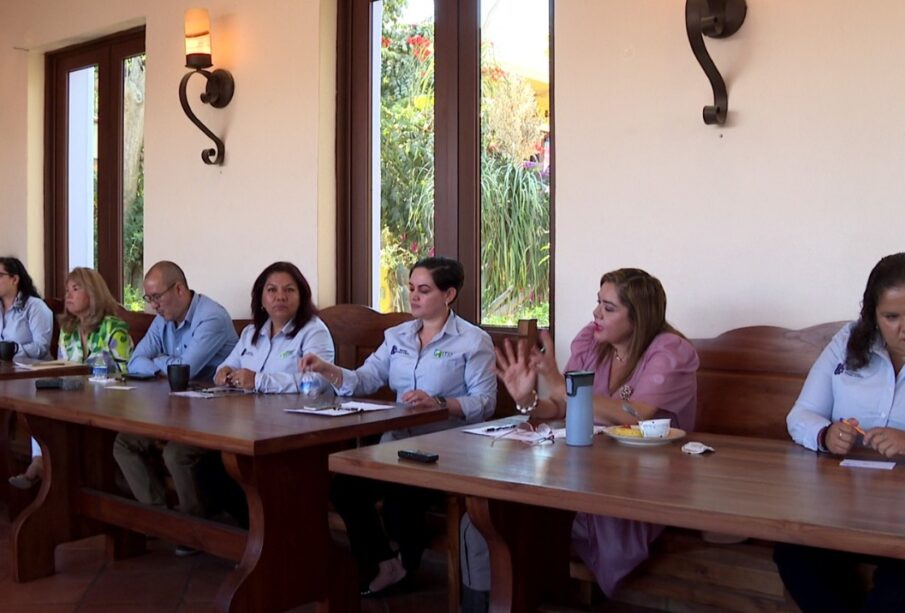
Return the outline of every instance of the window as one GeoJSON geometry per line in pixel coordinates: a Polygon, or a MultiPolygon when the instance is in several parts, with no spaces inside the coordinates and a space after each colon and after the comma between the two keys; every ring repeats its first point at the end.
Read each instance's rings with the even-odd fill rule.
{"type": "Polygon", "coordinates": [[[141,28],[49,54],[47,58],[46,139],[45,167],[46,175],[45,213],[46,285],[48,294],[62,296],[67,271],[76,266],[95,267],[105,279],[113,294],[130,307],[139,310],[144,307],[139,297],[143,268],[143,141],[145,72],[144,32],[141,28]]]}
{"type": "Polygon", "coordinates": [[[456,306],[461,315],[487,325],[513,326],[519,318],[538,318],[540,325],[549,325],[551,297],[551,71],[551,0],[346,0],[340,4],[338,40],[338,81],[340,90],[337,121],[338,241],[338,300],[369,304],[384,311],[408,309],[407,276],[409,267],[419,258],[436,252],[458,258],[465,265],[468,280],[456,306]]]}

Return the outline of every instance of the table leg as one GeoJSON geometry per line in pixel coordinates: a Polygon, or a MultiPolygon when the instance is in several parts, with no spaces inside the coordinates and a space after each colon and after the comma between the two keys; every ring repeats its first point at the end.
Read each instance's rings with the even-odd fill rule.
{"type": "MultiPolygon", "coordinates": [[[[117,469],[113,453],[114,441],[118,432],[95,428],[81,428],[79,440],[82,457],[91,461],[82,461],[80,484],[91,489],[112,494],[119,494],[115,477],[117,469]]],[[[115,525],[102,524],[96,526],[97,530],[107,533],[107,556],[117,560],[133,557],[146,553],[146,536],[115,525]]]]}
{"type": "Polygon", "coordinates": [[[44,475],[35,501],[21,512],[12,526],[11,540],[13,548],[12,567],[14,580],[22,582],[54,574],[54,551],[57,544],[73,540],[82,536],[73,505],[72,488],[77,486],[79,476],[78,463],[78,435],[77,428],[66,423],[36,416],[25,416],[31,433],[42,445],[44,457],[44,475]]]}
{"type": "Polygon", "coordinates": [[[491,582],[490,613],[537,610],[540,603],[545,599],[562,597],[569,588],[569,560],[571,527],[574,516],[573,512],[467,496],[466,507],[472,522],[486,539],[489,547],[491,564],[491,582]]]}
{"type": "Polygon", "coordinates": [[[249,508],[249,530],[246,548],[237,568],[224,582],[216,598],[218,611],[280,611],[310,602],[317,602],[319,610],[354,611],[359,607],[354,568],[350,558],[333,545],[327,522],[329,479],[327,456],[333,447],[313,447],[262,456],[245,456],[223,453],[223,462],[228,472],[244,488],[249,508]]]}

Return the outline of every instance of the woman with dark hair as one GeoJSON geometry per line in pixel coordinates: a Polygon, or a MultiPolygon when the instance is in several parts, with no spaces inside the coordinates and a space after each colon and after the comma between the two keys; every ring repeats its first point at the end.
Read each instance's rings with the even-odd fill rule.
{"type": "Polygon", "coordinates": [[[0,257],[0,341],[13,341],[19,344],[17,355],[37,359],[50,358],[49,351],[53,329],[53,314],[36,289],[30,276],[21,261],[14,257],[0,257]]]}
{"type": "MultiPolygon", "coordinates": [[[[641,269],[625,268],[606,273],[601,278],[593,322],[585,326],[572,341],[571,354],[564,371],[594,371],[593,396],[594,422],[602,424],[635,424],[640,419],[669,418],[674,426],[689,431],[693,429],[696,413],[696,373],[699,361],[693,346],[666,319],[666,294],[659,280],[641,269]]],[[[662,532],[663,526],[642,522],[578,513],[573,526],[573,548],[593,572],[602,591],[611,596],[619,582],[648,557],[649,547],[662,532]]],[[[566,412],[565,379],[556,362],[553,343],[549,333],[541,334],[545,351],[520,347],[515,349],[507,342],[503,351],[497,350],[497,372],[522,413],[529,414],[535,419],[564,419],[566,412]],[[545,397],[539,397],[536,391],[538,379],[544,380],[545,397]]],[[[489,568],[472,573],[475,578],[469,582],[469,568],[463,568],[465,587],[482,591],[489,589],[489,568]]],[[[483,541],[467,523],[463,527],[463,538],[483,541]]],[[[481,544],[471,543],[470,550],[481,549],[481,544]]]]}
{"type": "MultiPolygon", "coordinates": [[[[824,350],[811,369],[799,397],[787,417],[788,432],[797,443],[811,450],[844,456],[855,447],[867,447],[888,458],[905,456],[905,376],[902,372],[905,361],[905,252],[883,257],[871,271],[864,292],[859,319],[843,327],[824,350]]],[[[802,611],[905,611],[905,561],[862,556],[854,554],[787,544],[776,544],[774,558],[788,590],[802,611]],[[865,602],[853,565],[863,558],[877,565],[872,589],[865,602]]]]}
{"type": "MultiPolygon", "coordinates": [[[[127,372],[127,364],[132,352],[133,344],[126,322],[115,315],[117,304],[104,280],[98,272],[90,268],[76,267],[69,274],[67,278],[63,313],[59,314],[60,329],[57,357],[63,360],[83,363],[93,358],[102,359],[115,371],[122,373],[127,372]]],[[[41,447],[32,439],[32,461],[25,473],[8,478],[11,485],[21,489],[28,489],[43,477],[43,461],[41,447]]]]}
{"type": "MultiPolygon", "coordinates": [[[[488,333],[458,316],[450,307],[464,284],[464,270],[460,262],[446,257],[430,257],[417,261],[410,271],[409,285],[411,312],[415,319],[386,330],[383,344],[355,371],[343,369],[308,354],[299,363],[300,370],[317,372],[328,380],[339,395],[369,395],[387,384],[396,394],[397,402],[415,406],[441,406],[448,409],[450,418],[447,422],[387,433],[386,437],[395,439],[486,420],[494,413],[496,394],[496,379],[493,368],[493,345],[488,333]]],[[[425,543],[425,512],[433,498],[426,490],[337,475],[333,480],[331,499],[345,522],[352,550],[358,561],[362,592],[366,596],[375,595],[398,583],[417,568],[425,543]],[[388,531],[399,544],[401,557],[391,548],[388,531]],[[376,501],[383,499],[383,523],[375,507],[376,501]]]]}
{"type": "Polygon", "coordinates": [[[298,393],[300,378],[297,366],[299,357],[310,352],[331,363],[334,357],[333,339],[326,326],[317,316],[309,284],[297,267],[290,262],[275,262],[264,269],[253,283],[251,305],[253,322],[244,329],[237,344],[223,363],[219,366],[214,378],[214,383],[265,393],[298,393]]]}

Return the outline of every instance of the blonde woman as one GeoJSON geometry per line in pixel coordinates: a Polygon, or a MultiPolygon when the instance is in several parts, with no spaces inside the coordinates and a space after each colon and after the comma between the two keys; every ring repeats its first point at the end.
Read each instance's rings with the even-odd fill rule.
{"type": "MultiPolygon", "coordinates": [[[[115,314],[117,304],[101,275],[92,269],[77,267],[69,273],[66,283],[64,311],[59,317],[61,330],[58,345],[58,358],[71,361],[82,362],[105,353],[109,355],[118,372],[125,372],[133,347],[127,324],[115,314]]],[[[27,489],[35,485],[43,477],[43,460],[40,446],[32,439],[32,461],[25,473],[9,478],[10,483],[17,488],[27,489]]]]}

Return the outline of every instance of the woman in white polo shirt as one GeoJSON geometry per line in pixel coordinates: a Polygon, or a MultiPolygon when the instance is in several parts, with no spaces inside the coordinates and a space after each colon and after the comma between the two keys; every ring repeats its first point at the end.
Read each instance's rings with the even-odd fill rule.
{"type": "MultiPolygon", "coordinates": [[[[798,444],[813,450],[844,457],[856,447],[869,448],[888,459],[905,457],[905,270],[905,252],[883,257],[869,274],[859,319],[843,327],[824,350],[810,371],[801,393],[787,418],[789,433],[798,444]]],[[[786,587],[803,612],[862,611],[905,611],[905,561],[788,544],[776,544],[774,558],[786,587]],[[872,589],[866,596],[861,592],[854,565],[861,560],[876,564],[872,589]]]]}
{"type": "Polygon", "coordinates": [[[305,354],[311,353],[330,363],[335,358],[332,338],[325,324],[317,316],[309,284],[297,267],[290,262],[275,262],[263,270],[253,285],[251,307],[254,321],[244,329],[231,353],[218,368],[214,378],[215,383],[263,393],[296,393],[299,387],[298,359],[305,354]]]}

